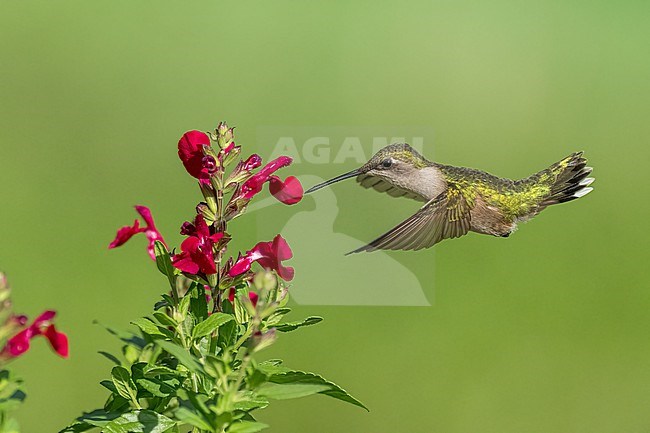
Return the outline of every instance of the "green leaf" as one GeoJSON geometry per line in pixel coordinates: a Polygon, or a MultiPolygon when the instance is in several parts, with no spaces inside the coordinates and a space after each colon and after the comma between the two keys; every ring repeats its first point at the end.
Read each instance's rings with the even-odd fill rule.
{"type": "Polygon", "coordinates": [[[176,426],[176,422],[162,415],[149,410],[139,410],[124,414],[104,426],[103,433],[164,433],[168,430],[176,426]]]}
{"type": "Polygon", "coordinates": [[[112,380],[103,380],[99,383],[107,389],[112,393],[117,394],[119,394],[116,387],[112,380]]]}
{"type": "Polygon", "coordinates": [[[192,338],[197,339],[210,334],[221,326],[234,319],[235,318],[231,315],[223,313],[214,313],[205,320],[197,324],[194,328],[192,332],[192,338]]]}
{"type": "Polygon", "coordinates": [[[16,389],[12,394],[5,398],[0,399],[0,410],[3,412],[8,412],[13,410],[20,406],[24,402],[26,395],[22,390],[16,389]]]}
{"type": "Polygon", "coordinates": [[[190,371],[196,373],[204,373],[201,365],[196,358],[185,349],[170,342],[165,341],[161,340],[157,340],[156,344],[163,348],[166,351],[173,356],[183,365],[190,371]]]}
{"type": "Polygon", "coordinates": [[[277,324],[282,318],[283,317],[290,312],[291,312],[291,308],[277,308],[266,320],[267,324],[277,324]]]}
{"type": "Polygon", "coordinates": [[[118,358],[111,354],[107,352],[103,351],[99,351],[98,353],[111,361],[115,364],[117,365],[121,365],[121,361],[118,358]]]}
{"type": "Polygon", "coordinates": [[[297,322],[293,322],[281,323],[274,326],[278,331],[285,332],[289,332],[297,329],[301,327],[313,325],[319,323],[324,319],[322,317],[314,316],[310,316],[301,321],[297,322]]]}
{"type": "Polygon", "coordinates": [[[176,390],[181,384],[179,380],[175,379],[171,379],[166,381],[157,379],[143,379],[145,378],[136,380],[138,386],[145,390],[149,392],[153,395],[157,397],[167,397],[174,394],[176,390]]]}
{"type": "Polygon", "coordinates": [[[162,308],[170,308],[175,305],[175,303],[173,299],[170,295],[165,294],[161,294],[162,300],[158,301],[154,304],[154,310],[158,310],[162,308]]]}
{"type": "Polygon", "coordinates": [[[176,377],[183,377],[178,371],[172,369],[165,366],[157,365],[147,365],[143,371],[145,377],[153,377],[161,375],[170,375],[176,377]]]}
{"type": "Polygon", "coordinates": [[[82,433],[95,428],[97,427],[84,422],[74,422],[62,430],[59,431],[59,433],[82,433]]]}
{"type": "MultiPolygon", "coordinates": [[[[139,355],[138,361],[146,363],[154,362],[162,352],[162,349],[154,344],[152,338],[152,342],[148,344],[144,347],[139,355]]],[[[174,333],[162,327],[159,327],[159,330],[169,338],[172,339],[176,338],[174,333]]]]}
{"type": "Polygon", "coordinates": [[[189,390],[184,389],[180,390],[183,391],[185,396],[193,408],[202,413],[207,414],[211,412],[207,405],[208,397],[207,395],[203,394],[196,393],[189,390]]]}
{"type": "Polygon", "coordinates": [[[223,376],[227,374],[226,372],[228,369],[223,358],[218,357],[211,355],[206,355],[204,358],[204,364],[203,366],[206,373],[210,376],[215,379],[223,379],[223,376]]]}
{"type": "Polygon", "coordinates": [[[208,431],[213,431],[213,427],[204,419],[203,415],[192,411],[185,407],[180,407],[174,414],[177,419],[182,423],[191,425],[200,429],[208,431]]]}
{"type": "Polygon", "coordinates": [[[194,316],[198,321],[202,321],[208,318],[208,307],[206,297],[206,291],[203,285],[194,282],[190,289],[190,310],[194,316]]]}
{"type": "Polygon", "coordinates": [[[156,263],[158,268],[161,273],[167,276],[172,284],[177,269],[173,266],[171,258],[169,253],[167,249],[164,244],[160,241],[155,241],[154,247],[154,251],[156,259],[156,263]]]}
{"type": "Polygon", "coordinates": [[[272,383],[268,383],[263,385],[258,389],[257,393],[261,396],[272,399],[281,400],[299,398],[323,392],[329,390],[330,386],[321,384],[301,383],[280,384],[272,383]]]}
{"type": "Polygon", "coordinates": [[[141,318],[131,321],[131,324],[135,325],[144,333],[150,336],[156,336],[166,338],[167,334],[162,332],[155,323],[153,323],[150,319],[146,318],[141,318]]]}
{"type": "Polygon", "coordinates": [[[111,394],[108,398],[103,407],[104,411],[116,414],[115,416],[119,415],[130,410],[130,401],[117,394],[111,394]]]}
{"type": "Polygon", "coordinates": [[[235,401],[234,405],[234,409],[242,411],[249,412],[256,409],[261,409],[266,407],[269,405],[269,401],[265,398],[261,396],[257,395],[251,391],[243,391],[238,394],[235,401]]]}
{"type": "Polygon", "coordinates": [[[0,433],[20,433],[20,426],[18,422],[15,418],[10,418],[8,416],[0,426],[0,433]]]}
{"type": "Polygon", "coordinates": [[[112,380],[119,395],[126,399],[137,403],[137,389],[133,381],[132,381],[130,372],[125,368],[121,366],[114,366],[111,372],[112,380]]]}
{"type": "Polygon", "coordinates": [[[239,328],[238,324],[234,321],[230,321],[223,325],[219,331],[217,342],[217,346],[223,349],[225,349],[234,344],[236,340],[239,328]]]}
{"type": "Polygon", "coordinates": [[[95,320],[93,323],[103,327],[105,329],[111,334],[115,336],[125,343],[131,345],[140,349],[146,345],[146,341],[140,337],[130,332],[121,331],[108,326],[101,323],[95,320]]]}
{"type": "Polygon", "coordinates": [[[138,361],[139,358],[141,353],[141,349],[139,349],[136,347],[132,345],[127,344],[122,347],[122,350],[124,357],[128,364],[130,364],[138,361]]]}
{"type": "Polygon", "coordinates": [[[153,315],[158,321],[161,325],[166,326],[174,327],[178,326],[178,323],[172,318],[168,316],[168,315],[161,312],[154,312],[153,315]]]}
{"type": "Polygon", "coordinates": [[[267,382],[267,375],[262,371],[257,368],[257,365],[253,359],[250,366],[247,368],[246,381],[250,389],[254,389],[263,383],[267,382]]]}
{"type": "MultiPolygon", "coordinates": [[[[4,414],[15,409],[21,405],[26,397],[26,395],[21,389],[23,381],[8,370],[2,370],[0,373],[0,415],[4,414]]],[[[4,430],[0,430],[0,432],[4,433],[4,430]]]]}
{"type": "MultiPolygon", "coordinates": [[[[68,432],[85,431],[83,430],[69,430],[67,429],[78,424],[85,424],[89,425],[93,427],[102,427],[107,424],[114,419],[120,416],[120,413],[113,413],[100,409],[87,413],[84,413],[81,417],[77,418],[76,422],[71,425],[61,432],[68,432]]],[[[80,428],[79,426],[74,428],[80,428]]]]}
{"type": "Polygon", "coordinates": [[[259,363],[258,368],[269,376],[268,382],[280,384],[295,384],[297,383],[306,384],[327,385],[329,389],[318,392],[320,393],[357,406],[369,410],[366,406],[333,382],[328,381],[321,376],[313,373],[293,370],[281,366],[268,363],[259,363]]]}
{"type": "Polygon", "coordinates": [[[134,381],[138,381],[136,380],[144,377],[144,369],[148,364],[145,362],[136,362],[130,366],[131,378],[134,381]]]}
{"type": "Polygon", "coordinates": [[[280,370],[281,368],[283,372],[290,370],[286,368],[281,366],[283,364],[283,360],[279,359],[269,359],[271,360],[262,361],[261,363],[257,364],[262,367],[266,370],[271,369],[274,367],[280,367],[280,370]]]}
{"type": "Polygon", "coordinates": [[[178,310],[179,313],[182,320],[186,320],[185,319],[189,310],[190,305],[191,297],[186,295],[186,296],[181,299],[179,303],[178,310]]]}
{"type": "Polygon", "coordinates": [[[255,433],[260,431],[268,427],[268,425],[262,423],[249,421],[240,421],[232,424],[228,429],[228,433],[255,433]]]}

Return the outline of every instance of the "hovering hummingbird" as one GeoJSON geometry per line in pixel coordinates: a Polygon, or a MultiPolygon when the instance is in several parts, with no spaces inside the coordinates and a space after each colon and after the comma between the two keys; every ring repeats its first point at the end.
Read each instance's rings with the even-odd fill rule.
{"type": "Polygon", "coordinates": [[[574,153],[547,168],[524,179],[514,180],[498,177],[479,170],[440,164],[427,160],[407,143],[395,143],[383,148],[361,167],[310,188],[306,193],[310,193],[339,181],[353,177],[365,188],[371,188],[395,197],[405,197],[426,202],[416,213],[368,244],[349,253],[380,250],[417,250],[430,247],[444,239],[461,237],[470,231],[501,237],[508,237],[517,227],[518,222],[530,219],[550,205],[570,201],[585,195],[594,189],[589,186],[595,179],[587,176],[592,172],[581,152],[574,153]]]}

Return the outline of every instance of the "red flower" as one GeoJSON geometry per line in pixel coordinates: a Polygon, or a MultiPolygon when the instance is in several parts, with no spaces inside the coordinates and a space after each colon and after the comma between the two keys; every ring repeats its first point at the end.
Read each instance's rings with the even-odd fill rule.
{"type": "MultiPolygon", "coordinates": [[[[248,292],[248,296],[254,308],[255,306],[256,308],[259,297],[257,293],[253,292],[248,292]]],[[[229,293],[228,298],[231,303],[233,303],[235,298],[235,288],[231,287],[229,291],[229,293]]]]}
{"type": "Polygon", "coordinates": [[[214,259],[213,246],[223,237],[223,233],[210,234],[210,230],[205,221],[202,215],[196,215],[193,234],[184,240],[181,246],[181,253],[174,256],[172,260],[174,266],[184,272],[195,275],[201,273],[206,275],[215,274],[216,270],[214,259]]]}
{"type": "Polygon", "coordinates": [[[279,233],[271,242],[260,242],[247,252],[245,256],[239,258],[229,271],[230,277],[235,277],[249,271],[253,262],[257,262],[266,269],[275,270],[282,279],[289,281],[293,279],[294,275],[294,268],[283,266],[282,261],[290,259],[293,255],[291,250],[285,239],[279,233]]]}
{"type": "Polygon", "coordinates": [[[220,160],[220,161],[236,148],[234,140],[227,145],[227,146],[220,150],[218,156],[220,160]]]}
{"type": "Polygon", "coordinates": [[[296,177],[292,176],[287,177],[283,183],[280,178],[276,176],[271,176],[269,182],[269,190],[274,197],[284,204],[291,205],[298,203],[303,198],[303,189],[301,183],[296,177]]]}
{"type": "Polygon", "coordinates": [[[248,171],[252,170],[261,166],[262,160],[260,156],[256,154],[252,154],[243,164],[243,169],[247,171],[248,171]]]}
{"type": "MultiPolygon", "coordinates": [[[[289,205],[297,203],[302,199],[303,193],[303,189],[298,179],[292,176],[288,177],[284,182],[278,177],[272,174],[277,170],[291,164],[292,158],[285,156],[281,156],[267,164],[257,173],[252,176],[242,185],[237,198],[241,198],[249,200],[261,191],[264,183],[269,182],[269,188],[272,195],[280,201],[289,205]]],[[[249,170],[253,169],[261,164],[261,160],[258,155],[252,155],[243,164],[243,170],[249,170]]]]}
{"type": "Polygon", "coordinates": [[[30,347],[30,340],[37,336],[41,335],[45,336],[56,353],[65,358],[69,356],[69,349],[67,336],[64,333],[57,331],[52,321],[56,313],[53,311],[46,311],[37,317],[31,325],[9,339],[2,353],[7,354],[11,357],[16,357],[21,355],[27,351],[30,347]]]}
{"type": "Polygon", "coordinates": [[[247,180],[241,187],[240,196],[247,199],[251,199],[255,195],[261,191],[264,183],[270,180],[271,175],[280,168],[290,165],[292,161],[291,157],[281,156],[267,164],[257,173],[247,180]]]}
{"type": "Polygon", "coordinates": [[[185,132],[178,143],[178,154],[188,173],[194,177],[200,179],[204,168],[204,146],[210,146],[210,140],[207,134],[196,130],[185,132]]]}
{"type": "Polygon", "coordinates": [[[139,221],[135,220],[133,226],[125,226],[119,229],[114,240],[110,243],[108,248],[112,249],[120,246],[127,242],[133,235],[144,232],[149,242],[148,247],[148,252],[152,259],[155,260],[155,254],[154,247],[156,240],[165,243],[163,237],[156,228],[150,209],[144,206],[135,206],[136,211],[140,214],[146,225],[145,227],[140,227],[139,221]]]}
{"type": "Polygon", "coordinates": [[[226,147],[222,149],[222,153],[225,155],[229,154],[235,147],[235,143],[236,142],[232,141],[226,147]]]}

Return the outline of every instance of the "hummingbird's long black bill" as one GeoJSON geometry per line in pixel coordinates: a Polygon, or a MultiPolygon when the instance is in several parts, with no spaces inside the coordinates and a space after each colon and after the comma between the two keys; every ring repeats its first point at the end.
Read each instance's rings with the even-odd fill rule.
{"type": "Polygon", "coordinates": [[[351,171],[316,185],[306,191],[305,194],[308,194],[332,184],[349,178],[359,176],[357,175],[363,174],[358,170],[360,169],[356,169],[351,171]]]}

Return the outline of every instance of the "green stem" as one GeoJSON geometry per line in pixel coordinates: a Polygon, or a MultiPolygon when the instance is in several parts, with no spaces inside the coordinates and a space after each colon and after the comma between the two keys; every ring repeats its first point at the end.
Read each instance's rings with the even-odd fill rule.
{"type": "MultiPolygon", "coordinates": [[[[186,341],[188,340],[183,331],[182,324],[181,322],[176,328],[176,331],[180,338],[182,345],[187,351],[191,353],[190,342],[186,341]]],[[[193,391],[198,393],[198,381],[196,373],[190,373],[190,378],[192,383],[193,391]]]]}
{"type": "Polygon", "coordinates": [[[235,344],[234,349],[236,352],[248,339],[252,335],[253,331],[249,321],[249,323],[245,332],[238,340],[235,344]]]}
{"type": "Polygon", "coordinates": [[[231,389],[234,395],[237,393],[242,382],[246,374],[246,369],[251,359],[250,353],[247,350],[245,355],[240,366],[239,374],[236,380],[234,385],[231,389]]]}
{"type": "Polygon", "coordinates": [[[174,307],[178,306],[179,302],[179,296],[178,291],[176,285],[176,278],[169,278],[169,280],[171,288],[171,292],[172,298],[174,302],[174,307]]]}

